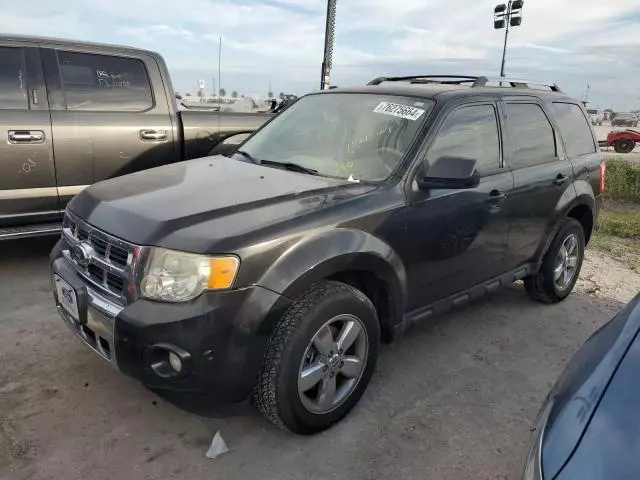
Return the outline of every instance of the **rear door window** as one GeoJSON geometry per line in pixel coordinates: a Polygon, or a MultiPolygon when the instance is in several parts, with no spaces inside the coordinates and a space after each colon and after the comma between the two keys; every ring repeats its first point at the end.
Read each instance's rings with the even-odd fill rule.
{"type": "Polygon", "coordinates": [[[429,162],[432,163],[442,156],[454,156],[472,158],[477,160],[478,172],[485,173],[500,168],[500,142],[496,112],[491,104],[465,106],[454,110],[445,120],[434,143],[430,149],[427,157],[429,162]]]}
{"type": "Polygon", "coordinates": [[[23,48],[9,47],[0,47],[0,109],[14,109],[25,110],[29,109],[27,90],[25,61],[23,48]]]}
{"type": "Polygon", "coordinates": [[[517,169],[557,161],[555,135],[553,129],[543,110],[538,104],[518,103],[506,103],[507,121],[511,135],[511,143],[513,147],[513,154],[511,160],[512,168],[517,169]]]}
{"type": "Polygon", "coordinates": [[[148,75],[143,62],[138,59],[113,56],[61,51],[57,51],[57,56],[68,110],[84,111],[140,112],[150,109],[153,105],[153,98],[148,75]]]}
{"type": "MultiPolygon", "coordinates": [[[[569,103],[553,102],[552,109],[565,145],[569,157],[575,157],[596,152],[596,148],[589,125],[582,110],[578,105],[569,103]]],[[[598,111],[594,111],[596,115],[598,111]]]]}

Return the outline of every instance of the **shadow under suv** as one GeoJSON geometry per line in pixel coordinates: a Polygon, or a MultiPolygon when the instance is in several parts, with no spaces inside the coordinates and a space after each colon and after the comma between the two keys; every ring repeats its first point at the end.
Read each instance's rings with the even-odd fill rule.
{"type": "Polygon", "coordinates": [[[553,85],[536,89],[521,81],[501,79],[508,88],[494,86],[484,77],[417,76],[374,79],[368,86],[332,89],[303,97],[248,138],[230,158],[218,156],[174,164],[98,183],[81,192],[68,206],[62,236],[52,253],[52,285],[58,311],[71,329],[96,352],[122,371],[158,392],[199,396],[222,406],[252,398],[261,412],[275,424],[301,434],[318,432],[341,420],[363,395],[375,368],[380,342],[396,341],[408,327],[522,278],[531,297],[551,304],[567,297],[576,282],[604,188],[604,163],[584,108],[553,85]]]}

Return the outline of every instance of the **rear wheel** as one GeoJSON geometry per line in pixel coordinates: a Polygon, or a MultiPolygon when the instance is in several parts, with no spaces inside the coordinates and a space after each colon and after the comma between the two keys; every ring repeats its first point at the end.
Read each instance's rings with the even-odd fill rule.
{"type": "Polygon", "coordinates": [[[631,139],[620,139],[615,141],[614,141],[613,145],[614,149],[617,153],[630,153],[635,147],[635,141],[631,139]]]}
{"type": "Polygon", "coordinates": [[[270,339],[267,353],[254,390],[254,400],[261,413],[276,425],[301,434],[310,434],[324,430],[342,419],[357,403],[367,387],[375,368],[379,346],[380,329],[375,309],[369,299],[360,291],[348,285],[333,281],[323,281],[312,286],[295,302],[277,325],[270,339]]]}
{"type": "Polygon", "coordinates": [[[577,220],[570,218],[564,218],[544,258],[542,266],[538,273],[524,279],[525,288],[530,297],[545,303],[556,303],[565,299],[571,292],[578,278],[584,256],[585,238],[582,226],[577,220]]]}

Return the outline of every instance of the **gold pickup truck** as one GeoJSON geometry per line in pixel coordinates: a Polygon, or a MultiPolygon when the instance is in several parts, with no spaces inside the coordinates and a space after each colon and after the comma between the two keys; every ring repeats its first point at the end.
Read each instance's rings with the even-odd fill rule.
{"type": "Polygon", "coordinates": [[[60,232],[65,205],[76,194],[90,184],[128,173],[216,153],[229,153],[231,145],[255,130],[271,117],[271,113],[246,113],[188,110],[179,111],[167,67],[162,57],[157,53],[126,47],[35,37],[0,35],[0,239],[12,239],[60,232]]]}

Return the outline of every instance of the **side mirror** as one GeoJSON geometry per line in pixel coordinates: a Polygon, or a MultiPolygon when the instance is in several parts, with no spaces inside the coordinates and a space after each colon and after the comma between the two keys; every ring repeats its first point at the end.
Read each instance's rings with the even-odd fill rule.
{"type": "Polygon", "coordinates": [[[424,177],[418,179],[417,183],[420,189],[426,190],[439,189],[459,189],[472,188],[478,185],[480,180],[480,176],[476,168],[477,164],[477,160],[471,158],[448,156],[441,156],[430,167],[424,177]]]}

